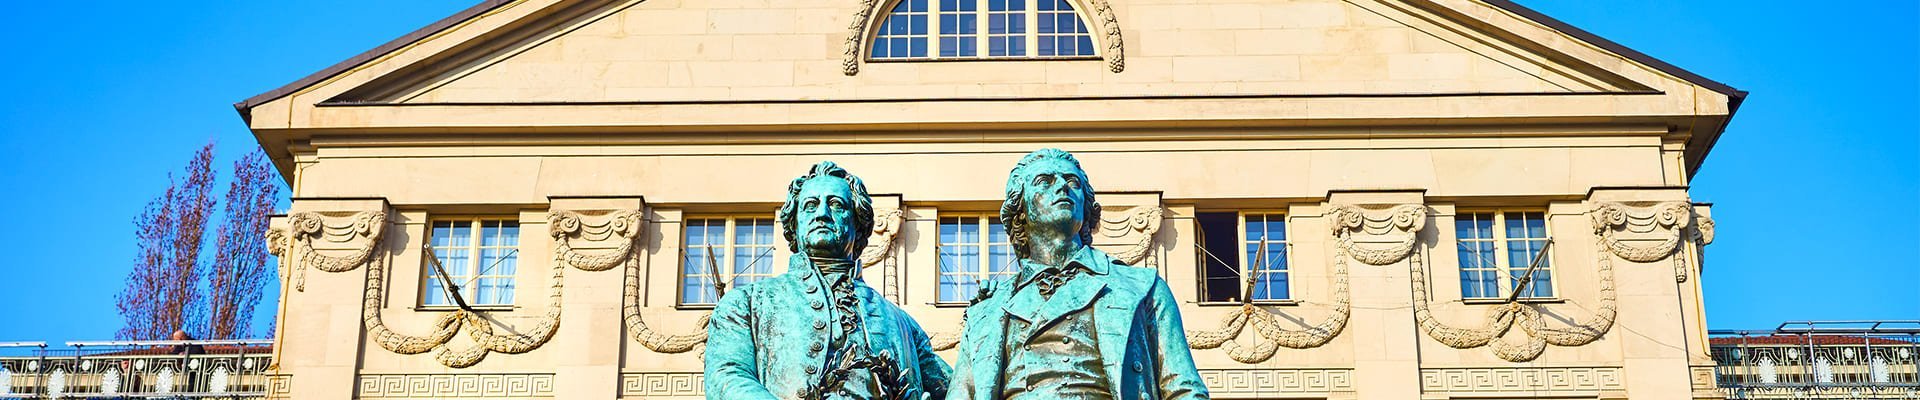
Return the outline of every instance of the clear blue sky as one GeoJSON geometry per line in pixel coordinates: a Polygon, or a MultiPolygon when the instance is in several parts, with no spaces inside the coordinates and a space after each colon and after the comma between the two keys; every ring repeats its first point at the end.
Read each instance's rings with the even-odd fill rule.
{"type": "MultiPolygon", "coordinates": [[[[14,213],[12,228],[0,229],[0,241],[11,248],[0,257],[0,341],[108,339],[120,323],[113,302],[134,257],[130,222],[197,145],[217,141],[223,170],[240,154],[257,146],[230,104],[304,76],[469,6],[473,1],[284,0],[240,2],[25,2],[0,15],[0,53],[7,57],[0,65],[0,174],[0,208],[14,213]]],[[[1709,247],[1705,281],[1709,323],[1714,328],[1767,328],[1783,320],[1920,318],[1920,138],[1920,11],[1912,0],[1823,3],[1735,0],[1521,0],[1525,5],[1708,77],[1754,92],[1693,183],[1695,199],[1717,203],[1718,242],[1709,247]]]]}

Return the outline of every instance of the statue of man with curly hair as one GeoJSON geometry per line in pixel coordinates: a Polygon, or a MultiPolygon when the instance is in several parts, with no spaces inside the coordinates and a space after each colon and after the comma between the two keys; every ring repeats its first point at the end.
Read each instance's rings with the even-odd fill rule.
{"type": "Polygon", "coordinates": [[[1006,184],[1006,195],[1000,213],[1020,270],[1016,277],[990,283],[966,311],[966,323],[950,395],[957,399],[1205,399],[1209,396],[1190,354],[1177,304],[1165,281],[1154,270],[1128,266],[1089,244],[1101,210],[1085,171],[1070,153],[1056,149],[1044,149],[1028,154],[1015,165],[1006,184]]]}
{"type": "Polygon", "coordinates": [[[788,196],[777,217],[792,252],[787,273],[728,291],[716,306],[708,328],[709,338],[705,358],[705,386],[707,399],[744,400],[773,399],[944,399],[950,367],[932,351],[928,336],[913,318],[861,281],[858,258],[873,230],[875,216],[870,197],[860,179],[831,162],[821,162],[789,185],[788,196]]]}

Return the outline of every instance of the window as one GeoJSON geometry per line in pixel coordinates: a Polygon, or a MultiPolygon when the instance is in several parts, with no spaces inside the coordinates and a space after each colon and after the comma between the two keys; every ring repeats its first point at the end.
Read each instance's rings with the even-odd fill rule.
{"type": "Polygon", "coordinates": [[[1067,0],[899,0],[880,22],[870,47],[870,57],[877,59],[970,59],[1087,57],[1095,55],[1090,29],[1067,0]]]}
{"type": "Polygon", "coordinates": [[[1004,226],[997,217],[977,215],[940,218],[938,303],[966,303],[974,297],[983,282],[1008,278],[1016,275],[1018,271],[1004,226]]]}
{"type": "Polygon", "coordinates": [[[1530,281],[1520,298],[1551,298],[1553,294],[1549,257],[1541,256],[1550,240],[1546,227],[1544,212],[1510,212],[1463,213],[1456,216],[1456,225],[1462,296],[1469,299],[1504,298],[1513,293],[1514,287],[1520,283],[1530,265],[1538,259],[1539,264],[1534,270],[1530,281]]]}
{"type": "Polygon", "coordinates": [[[1253,266],[1247,270],[1254,272],[1253,300],[1285,300],[1289,298],[1286,228],[1284,216],[1279,214],[1246,214],[1243,221],[1245,246],[1243,264],[1253,266]]]}
{"type": "Polygon", "coordinates": [[[1254,281],[1250,299],[1254,301],[1283,301],[1291,299],[1288,260],[1288,247],[1285,216],[1279,213],[1201,212],[1195,217],[1200,226],[1200,264],[1203,268],[1200,291],[1205,302],[1235,302],[1242,298],[1246,282],[1242,271],[1250,271],[1254,281]]]}
{"type": "MultiPolygon", "coordinates": [[[[432,221],[430,243],[433,255],[466,302],[473,306],[497,306],[513,304],[519,239],[518,222],[513,220],[475,218],[432,221]]],[[[435,268],[429,261],[422,299],[424,306],[452,306],[456,304],[440,276],[440,269],[435,268]]]]}
{"type": "Polygon", "coordinates": [[[774,230],[772,217],[692,218],[686,220],[680,297],[682,305],[699,305],[714,304],[719,299],[715,284],[720,279],[728,279],[726,287],[731,290],[773,276],[774,250],[774,230]]]}

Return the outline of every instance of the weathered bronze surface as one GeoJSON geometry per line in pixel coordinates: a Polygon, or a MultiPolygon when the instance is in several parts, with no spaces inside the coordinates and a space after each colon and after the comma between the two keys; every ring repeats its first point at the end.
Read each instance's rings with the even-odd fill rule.
{"type": "Polygon", "coordinates": [[[915,320],[861,280],[856,261],[874,226],[874,213],[868,193],[860,179],[830,162],[821,162],[789,185],[787,198],[777,217],[793,253],[787,273],[727,292],[716,306],[710,325],[705,362],[706,397],[710,399],[945,399],[950,367],[932,351],[928,336],[915,320]]]}
{"type": "Polygon", "coordinates": [[[1056,149],[1043,149],[1026,155],[1011,171],[1000,213],[1021,271],[1015,278],[988,283],[966,313],[966,324],[950,394],[957,399],[1203,399],[1210,398],[1189,351],[1179,311],[1165,281],[1153,270],[1128,266],[1089,245],[1101,211],[1084,170],[1070,153],[1056,149]]]}

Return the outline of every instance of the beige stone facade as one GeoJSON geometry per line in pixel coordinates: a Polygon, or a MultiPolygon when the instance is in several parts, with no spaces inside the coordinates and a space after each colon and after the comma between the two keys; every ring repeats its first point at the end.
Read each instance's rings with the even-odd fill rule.
{"type": "MultiPolygon", "coordinates": [[[[1072,150],[1084,164],[1106,213],[1096,244],[1164,274],[1179,300],[1191,341],[1192,351],[1216,398],[1715,398],[1700,297],[1700,250],[1713,237],[1708,205],[1694,203],[1686,186],[1744,96],[1739,92],[1499,0],[1071,0],[1099,49],[1094,56],[1036,59],[906,61],[871,59],[867,43],[893,4],[871,0],[492,0],[383,47],[236,106],[293,188],[294,205],[269,238],[283,262],[274,394],[290,398],[700,398],[704,306],[688,303],[684,283],[690,224],[771,218],[788,181],[820,160],[833,160],[866,179],[882,219],[865,259],[865,279],[918,318],[950,360],[963,306],[940,301],[942,224],[996,211],[1008,170],[1021,155],[1044,146],[1072,150]],[[1245,235],[1245,214],[1285,221],[1286,295],[1265,302],[1206,301],[1205,277],[1240,282],[1209,268],[1202,220],[1226,215],[1238,226],[1209,235],[1245,235]],[[1510,281],[1482,298],[1465,299],[1461,231],[1488,219],[1545,229],[1548,295],[1508,301],[1510,281]],[[493,246],[512,253],[513,272],[494,273],[512,300],[468,311],[435,302],[429,247],[493,246]],[[436,226],[491,226],[517,223],[515,238],[435,243],[436,226]]],[[[1518,260],[1504,227],[1487,254],[1507,277],[1518,260]]],[[[784,271],[784,246],[775,239],[771,271],[784,271]]]]}

